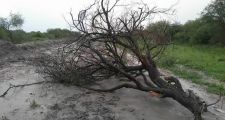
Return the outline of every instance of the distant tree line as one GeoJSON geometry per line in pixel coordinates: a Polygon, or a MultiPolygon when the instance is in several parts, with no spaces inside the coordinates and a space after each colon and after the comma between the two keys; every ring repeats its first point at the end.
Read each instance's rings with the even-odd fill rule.
{"type": "Polygon", "coordinates": [[[71,31],[67,29],[62,29],[58,28],[54,29],[49,29],[45,32],[36,31],[28,32],[23,31],[25,30],[20,29],[24,22],[24,20],[20,14],[16,13],[17,14],[11,13],[10,13],[9,17],[5,18],[4,17],[0,17],[0,39],[6,40],[10,41],[14,43],[20,43],[24,42],[41,40],[52,39],[60,39],[64,38],[75,37],[79,35],[79,33],[71,31]]]}
{"type": "MultiPolygon", "coordinates": [[[[225,45],[225,0],[214,0],[203,10],[200,17],[194,20],[189,21],[184,24],[176,23],[171,23],[167,21],[160,21],[153,23],[149,24],[146,29],[151,29],[151,31],[155,32],[160,33],[160,31],[164,33],[166,32],[171,39],[171,41],[180,43],[201,44],[206,44],[225,45]]],[[[58,29],[49,29],[45,32],[39,32],[41,31],[33,32],[26,32],[19,28],[23,25],[24,21],[24,20],[20,14],[16,14],[10,13],[9,17],[7,18],[0,17],[0,39],[10,40],[11,41],[15,43],[19,43],[29,41],[31,41],[49,39],[55,39],[66,38],[76,36],[78,35],[78,33],[70,31],[71,30],[56,28],[58,29]]]]}
{"type": "Polygon", "coordinates": [[[203,10],[200,17],[195,20],[191,20],[185,23],[186,24],[175,23],[171,23],[167,21],[160,21],[155,23],[149,24],[148,28],[146,29],[151,29],[154,31],[166,31],[168,35],[170,35],[172,41],[175,42],[183,43],[200,44],[208,44],[225,45],[225,0],[214,0],[203,10]]]}
{"type": "Polygon", "coordinates": [[[47,39],[45,38],[52,39],[59,39],[66,38],[70,38],[74,37],[79,36],[79,33],[77,32],[71,31],[67,29],[64,29],[57,28],[53,29],[49,29],[45,32],[41,32],[39,31],[35,32],[33,31],[26,34],[31,38],[36,39],[34,40],[47,39]]]}
{"type": "Polygon", "coordinates": [[[79,36],[79,33],[71,31],[70,30],[57,28],[53,29],[48,29],[47,32],[34,31],[30,32],[25,32],[25,31],[21,29],[15,30],[10,30],[8,31],[2,28],[0,28],[0,39],[6,40],[10,41],[14,43],[20,43],[32,41],[37,41],[51,39],[57,39],[70,38],[74,37],[79,36]]]}

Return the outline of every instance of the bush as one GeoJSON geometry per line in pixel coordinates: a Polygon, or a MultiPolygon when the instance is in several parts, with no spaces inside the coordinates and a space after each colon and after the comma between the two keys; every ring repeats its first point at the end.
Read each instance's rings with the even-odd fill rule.
{"type": "Polygon", "coordinates": [[[35,32],[32,32],[28,33],[30,37],[31,36],[33,38],[42,38],[46,37],[44,34],[39,31],[35,32]]]}
{"type": "Polygon", "coordinates": [[[203,25],[199,27],[195,32],[195,34],[194,32],[190,40],[191,43],[204,44],[209,44],[209,42],[212,37],[212,31],[210,29],[211,27],[207,25],[203,25]]]}
{"type": "Polygon", "coordinates": [[[26,33],[25,31],[21,30],[13,30],[15,31],[11,31],[11,35],[10,38],[11,36],[11,41],[14,43],[21,43],[25,41],[29,41],[30,39],[26,33]]]}
{"type": "Polygon", "coordinates": [[[72,32],[66,29],[48,29],[46,34],[51,37],[58,38],[64,38],[71,37],[72,36],[72,32]]]}
{"type": "Polygon", "coordinates": [[[5,29],[1,28],[0,29],[0,39],[9,40],[10,39],[9,36],[9,31],[8,33],[5,29]]]}
{"type": "Polygon", "coordinates": [[[173,40],[179,43],[188,43],[190,38],[189,39],[189,35],[188,37],[185,32],[179,32],[175,34],[173,38],[175,39],[173,40]]]}

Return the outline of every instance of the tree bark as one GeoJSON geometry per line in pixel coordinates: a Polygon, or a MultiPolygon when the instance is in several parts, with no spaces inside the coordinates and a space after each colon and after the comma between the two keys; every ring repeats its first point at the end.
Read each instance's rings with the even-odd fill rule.
{"type": "Polygon", "coordinates": [[[192,112],[195,117],[195,120],[203,120],[201,115],[204,108],[204,102],[201,101],[199,97],[194,94],[193,91],[189,90],[187,91],[189,92],[185,92],[182,87],[179,81],[177,80],[175,80],[175,84],[174,85],[170,84],[170,81],[168,81],[168,82],[161,78],[159,72],[157,68],[151,65],[148,65],[148,70],[149,76],[154,83],[155,84],[162,89],[167,89],[161,93],[164,97],[168,97],[172,98],[182,105],[186,107],[188,110],[192,112]]]}

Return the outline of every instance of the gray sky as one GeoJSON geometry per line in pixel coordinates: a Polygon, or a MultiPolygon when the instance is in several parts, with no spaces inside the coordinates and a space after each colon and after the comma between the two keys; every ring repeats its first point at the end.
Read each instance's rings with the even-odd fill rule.
{"type": "MultiPolygon", "coordinates": [[[[46,31],[46,29],[51,28],[69,28],[66,22],[65,21],[63,16],[67,16],[71,8],[75,14],[80,10],[81,10],[90,4],[95,0],[1,0],[0,15],[0,17],[6,17],[8,16],[10,12],[23,14],[21,15],[25,18],[25,22],[22,28],[26,31],[46,31]]],[[[156,5],[159,7],[168,7],[178,2],[178,4],[173,8],[176,9],[176,14],[172,19],[172,20],[177,21],[183,23],[187,21],[188,20],[192,20],[198,17],[199,17],[199,15],[206,5],[207,5],[213,0],[142,0],[146,3],[150,5],[156,5]]],[[[120,1],[123,2],[123,0],[120,1]]]]}

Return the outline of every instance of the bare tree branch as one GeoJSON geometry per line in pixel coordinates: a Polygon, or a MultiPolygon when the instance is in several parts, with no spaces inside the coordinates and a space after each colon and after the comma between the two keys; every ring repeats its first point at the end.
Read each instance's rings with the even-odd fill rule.
{"type": "Polygon", "coordinates": [[[8,93],[10,90],[11,89],[19,87],[22,87],[34,85],[46,83],[49,83],[51,81],[42,81],[38,82],[30,83],[26,84],[16,85],[10,84],[10,85],[6,91],[2,93],[4,94],[0,95],[0,97],[5,97],[8,93]]]}

